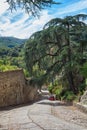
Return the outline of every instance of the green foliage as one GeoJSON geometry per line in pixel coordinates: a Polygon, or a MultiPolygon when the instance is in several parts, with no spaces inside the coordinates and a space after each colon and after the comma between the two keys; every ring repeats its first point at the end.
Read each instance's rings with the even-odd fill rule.
{"type": "Polygon", "coordinates": [[[33,73],[34,77],[38,77],[37,78],[43,75],[44,73],[44,71],[43,70],[39,70],[39,68],[37,64],[33,67],[33,73]]]}
{"type": "Polygon", "coordinates": [[[81,70],[80,70],[82,75],[86,78],[87,78],[87,61],[86,64],[85,62],[81,68],[81,70]]]}
{"type": "Polygon", "coordinates": [[[18,69],[17,66],[4,65],[3,65],[1,66],[0,67],[0,71],[2,72],[10,70],[14,70],[18,69]]]}
{"type": "Polygon", "coordinates": [[[53,88],[54,88],[51,82],[50,85],[48,87],[49,92],[52,94],[53,88]]]}
{"type": "Polygon", "coordinates": [[[62,95],[62,100],[71,101],[75,100],[76,96],[72,91],[66,90],[63,96],[62,95]]]}
{"type": "Polygon", "coordinates": [[[25,69],[24,68],[24,73],[26,77],[29,77],[29,74],[27,70],[25,69]]]}
{"type": "Polygon", "coordinates": [[[23,68],[25,72],[26,76],[28,76],[28,73],[25,66],[24,55],[24,51],[23,47],[24,47],[23,41],[26,41],[24,40],[14,38],[4,37],[0,37],[0,71],[14,70],[19,68],[23,68]],[[13,45],[11,46],[8,45],[13,45]]]}
{"type": "Polygon", "coordinates": [[[66,80],[67,80],[69,85],[67,86],[75,93],[77,93],[78,87],[77,89],[78,83],[76,80],[77,76],[80,72],[79,72],[80,67],[85,61],[87,56],[86,51],[87,53],[87,48],[86,44],[85,44],[87,40],[85,35],[86,35],[87,30],[87,26],[82,20],[87,17],[87,15],[84,15],[80,14],[82,15],[69,16],[63,19],[59,18],[52,19],[51,21],[50,21],[45,25],[43,30],[35,33],[30,37],[25,46],[25,56],[26,66],[31,76],[35,76],[39,74],[41,70],[43,73],[43,74],[47,75],[49,80],[52,76],[55,80],[56,75],[66,76],[66,80]],[[36,65],[38,69],[37,74],[36,72],[36,65]]]}
{"type": "Polygon", "coordinates": [[[0,50],[0,57],[2,57],[8,55],[9,49],[5,47],[2,47],[1,45],[0,50]]]}
{"type": "Polygon", "coordinates": [[[86,87],[86,83],[84,82],[80,84],[78,88],[79,88],[79,93],[80,91],[83,95],[84,90],[85,92],[86,87]]]}
{"type": "Polygon", "coordinates": [[[4,47],[5,48],[12,48],[18,45],[24,44],[23,43],[27,40],[25,39],[20,39],[12,37],[0,37],[0,48],[4,47]]]}
{"type": "Polygon", "coordinates": [[[56,99],[61,100],[62,96],[61,94],[63,90],[63,89],[62,85],[57,85],[59,86],[54,87],[53,92],[56,96],[56,99]]]}
{"type": "Polygon", "coordinates": [[[12,10],[17,8],[17,6],[22,7],[20,8],[25,9],[26,12],[33,15],[34,16],[35,16],[39,15],[39,11],[44,8],[47,7],[49,7],[53,4],[57,4],[59,3],[52,0],[28,0],[30,1],[26,0],[17,0],[13,1],[11,0],[7,0],[8,4],[10,5],[10,9],[12,10]]]}
{"type": "Polygon", "coordinates": [[[51,94],[55,94],[56,95],[56,99],[60,99],[59,100],[61,99],[61,94],[63,90],[63,89],[62,85],[57,81],[59,80],[55,80],[52,84],[51,82],[50,85],[49,84],[48,89],[51,94]]]}
{"type": "Polygon", "coordinates": [[[67,89],[63,88],[63,86],[59,83],[58,82],[56,79],[53,84],[51,82],[48,88],[49,92],[56,95],[56,99],[60,100],[71,101],[75,100],[76,99],[76,95],[71,91],[67,89]]]}
{"type": "Polygon", "coordinates": [[[0,60],[0,66],[3,65],[3,61],[4,62],[1,58],[0,60]]]}

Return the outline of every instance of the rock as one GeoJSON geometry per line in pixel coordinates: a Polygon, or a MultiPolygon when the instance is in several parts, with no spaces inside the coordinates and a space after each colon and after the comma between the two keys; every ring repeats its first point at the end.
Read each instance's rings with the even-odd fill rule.
{"type": "Polygon", "coordinates": [[[87,90],[86,90],[81,98],[80,102],[83,104],[86,104],[87,106],[87,90]]]}

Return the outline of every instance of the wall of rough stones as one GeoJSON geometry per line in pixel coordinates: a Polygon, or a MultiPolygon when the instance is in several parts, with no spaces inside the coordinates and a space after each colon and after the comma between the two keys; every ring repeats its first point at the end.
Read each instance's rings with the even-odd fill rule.
{"type": "Polygon", "coordinates": [[[37,96],[37,87],[35,86],[31,86],[29,85],[29,81],[27,81],[24,75],[23,70],[16,70],[14,71],[0,72],[0,107],[8,106],[13,105],[21,104],[22,103],[26,103],[30,101],[35,100],[37,96]]]}
{"type": "Polygon", "coordinates": [[[81,99],[80,103],[81,102],[82,104],[86,104],[87,106],[87,89],[82,96],[81,99]]]}

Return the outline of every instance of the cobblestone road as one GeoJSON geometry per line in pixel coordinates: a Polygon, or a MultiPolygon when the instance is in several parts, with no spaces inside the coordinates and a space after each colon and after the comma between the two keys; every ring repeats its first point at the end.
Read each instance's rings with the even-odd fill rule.
{"type": "Polygon", "coordinates": [[[71,117],[75,118],[76,114],[80,115],[81,120],[84,120],[84,118],[87,125],[86,115],[75,109],[69,106],[67,106],[67,107],[61,104],[57,101],[41,100],[41,101],[34,103],[35,104],[20,107],[11,109],[9,110],[0,111],[0,130],[87,130],[87,126],[80,123],[79,124],[77,119],[77,123],[73,121],[72,122],[72,118],[71,117]],[[66,118],[70,117],[69,119],[66,118]],[[74,115],[73,113],[74,111],[74,115]]]}

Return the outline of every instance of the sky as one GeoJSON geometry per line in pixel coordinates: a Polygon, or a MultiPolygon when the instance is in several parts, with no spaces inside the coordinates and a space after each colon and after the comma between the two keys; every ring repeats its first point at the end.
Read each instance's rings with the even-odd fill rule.
{"type": "MultiPolygon", "coordinates": [[[[12,11],[8,10],[9,6],[5,1],[7,0],[0,0],[0,36],[4,36],[20,38],[23,39],[28,38],[35,32],[42,30],[44,25],[50,20],[54,18],[60,17],[63,18],[67,16],[79,14],[87,14],[87,0],[57,0],[55,1],[62,3],[60,4],[51,6],[51,8],[46,8],[40,12],[40,16],[39,18],[35,17],[32,17],[26,13],[23,9],[18,8],[16,12],[15,10],[11,12],[12,11]]],[[[87,19],[85,22],[87,23],[87,19]]]]}

